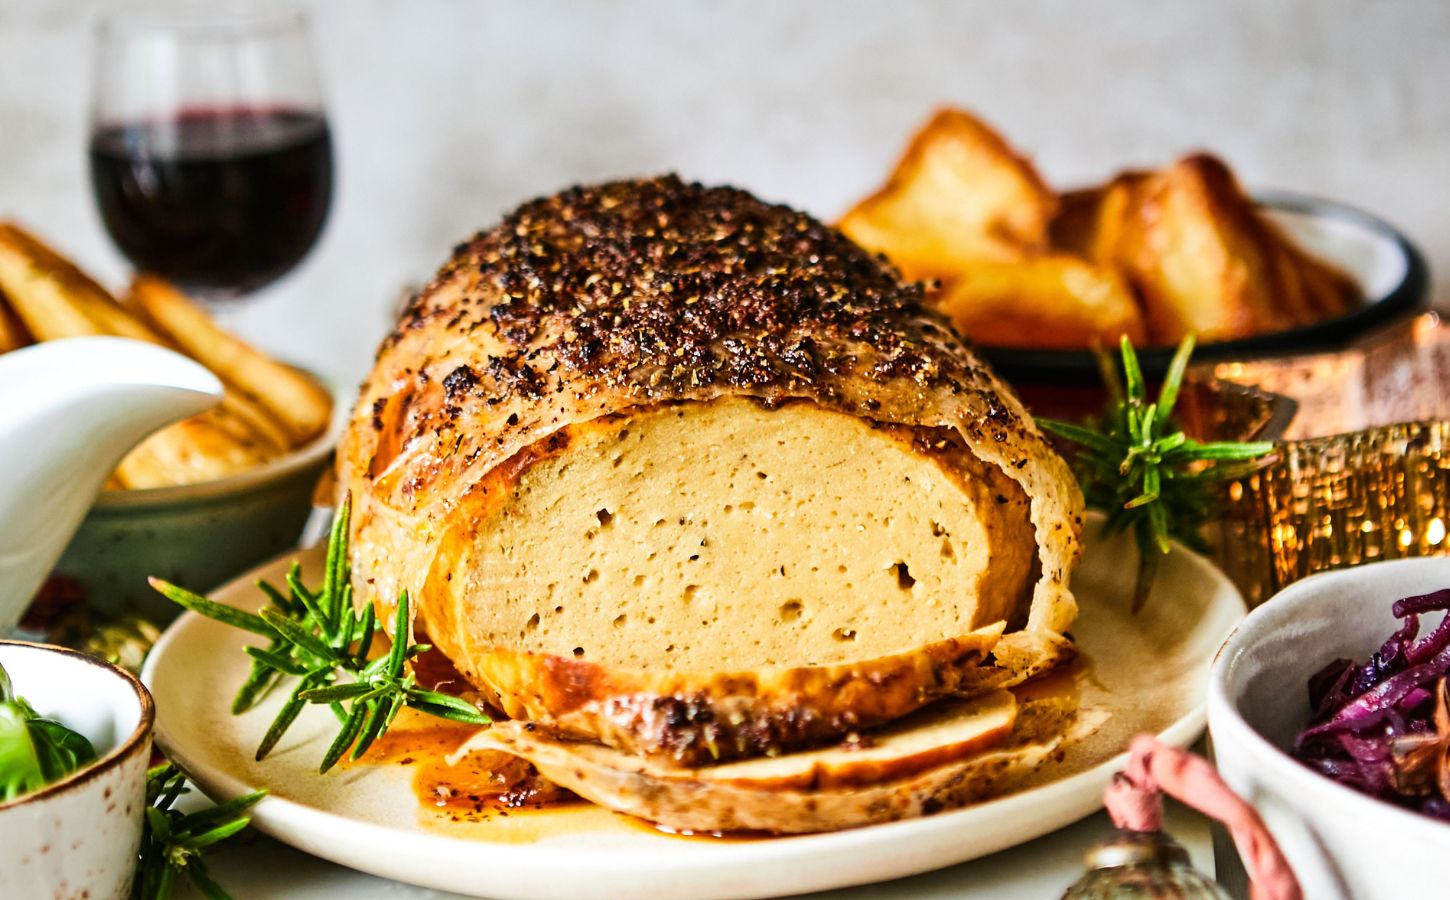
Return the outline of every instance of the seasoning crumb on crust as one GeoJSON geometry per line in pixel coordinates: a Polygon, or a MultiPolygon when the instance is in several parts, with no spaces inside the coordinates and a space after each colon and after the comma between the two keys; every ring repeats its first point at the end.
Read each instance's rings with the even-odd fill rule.
{"type": "MultiPolygon", "coordinates": [[[[545,381],[537,360],[548,359],[576,373],[616,384],[637,379],[640,369],[650,370],[644,385],[664,396],[715,385],[744,388],[784,385],[857,368],[856,354],[811,337],[815,331],[871,346],[873,361],[861,371],[874,379],[913,378],[926,385],[963,381],[965,360],[959,355],[934,350],[943,323],[923,316],[903,332],[901,314],[921,315],[922,285],[903,285],[894,270],[827,226],[786,206],[766,204],[734,188],[707,188],[668,177],[575,188],[525,204],[496,227],[459,246],[442,277],[465,277],[494,289],[464,293],[457,304],[439,307],[436,292],[424,291],[406,309],[383,349],[396,344],[404,335],[442,317],[451,330],[469,333],[485,327],[524,357],[491,360],[489,396],[503,388],[537,395],[545,381]],[[569,328],[552,333],[551,318],[567,317],[569,328]]],[[[479,373],[470,373],[471,387],[479,388],[479,373]]]]}

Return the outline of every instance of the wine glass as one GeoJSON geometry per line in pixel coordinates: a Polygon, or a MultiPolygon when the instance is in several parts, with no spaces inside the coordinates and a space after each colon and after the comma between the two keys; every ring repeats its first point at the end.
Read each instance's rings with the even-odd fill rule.
{"type": "Polygon", "coordinates": [[[210,301],[242,297],[288,273],[306,256],[324,226],[333,189],[333,150],[314,61],[308,21],[300,11],[281,14],[184,19],[126,15],[103,18],[98,28],[89,156],[92,187],[104,225],[119,249],[138,269],[164,277],[210,301]]]}

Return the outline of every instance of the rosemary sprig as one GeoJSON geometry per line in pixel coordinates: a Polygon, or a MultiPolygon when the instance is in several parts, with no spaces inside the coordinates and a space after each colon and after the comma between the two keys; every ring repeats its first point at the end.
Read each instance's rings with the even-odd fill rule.
{"type": "Polygon", "coordinates": [[[1191,334],[1182,340],[1172,360],[1156,402],[1150,401],[1136,354],[1127,336],[1121,339],[1122,377],[1105,353],[1098,355],[1111,405],[1099,421],[1085,426],[1049,419],[1037,419],[1040,428],[1081,446],[1074,466],[1088,506],[1107,512],[1106,533],[1133,532],[1139,552],[1139,564],[1132,605],[1134,613],[1142,608],[1160,563],[1174,539],[1198,550],[1206,549],[1199,530],[1215,511],[1211,483],[1244,476],[1257,468],[1254,462],[1274,448],[1271,442],[1199,442],[1185,436],[1171,418],[1195,341],[1191,334]]]}
{"type": "Polygon", "coordinates": [[[491,720],[470,703],[453,696],[419,687],[407,663],[431,645],[409,643],[409,596],[404,590],[397,603],[390,652],[370,660],[370,651],[380,626],[370,603],[361,613],[355,611],[347,552],[351,499],[345,499],[333,521],[328,543],[323,585],[315,592],[302,583],[300,566],[294,562],[286,577],[287,593],[263,581],[258,583],[269,602],[257,615],[211,600],[154,577],[149,583],[167,598],[189,610],[268,639],[266,647],[248,646],[244,650],[252,659],[252,670],[234,698],[232,710],[236,715],[253,707],[286,676],[298,679],[255,753],[259,761],[269,754],[308,703],[327,704],[342,726],[321,761],[320,772],[328,772],[349,750],[356,761],[390,727],[404,705],[441,718],[472,724],[486,724],[491,720]]]}
{"type": "Polygon", "coordinates": [[[211,877],[202,856],[211,847],[245,829],[251,820],[244,814],[267,793],[263,790],[255,791],[218,805],[187,814],[171,808],[180,795],[188,793],[185,773],[169,761],[147,771],[145,822],[137,869],[133,881],[132,896],[138,900],[167,900],[179,876],[184,874],[208,900],[230,900],[229,896],[211,877]]]}

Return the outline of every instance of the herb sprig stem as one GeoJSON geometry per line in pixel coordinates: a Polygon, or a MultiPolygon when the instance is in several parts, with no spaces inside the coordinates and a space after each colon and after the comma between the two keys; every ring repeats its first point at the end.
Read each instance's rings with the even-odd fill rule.
{"type": "Polygon", "coordinates": [[[410,642],[410,600],[407,591],[401,592],[394,611],[392,644],[388,652],[373,659],[371,651],[381,625],[370,603],[360,612],[354,608],[348,552],[351,503],[345,499],[331,525],[321,589],[313,591],[303,583],[300,564],[294,562],[285,577],[285,592],[264,581],[257,583],[268,602],[256,615],[207,598],[155,577],[149,580],[154,588],[178,605],[212,619],[267,639],[267,645],[245,647],[253,665],[233,700],[232,711],[237,715],[253,708],[284,678],[298,679],[256,749],[258,761],[271,752],[309,703],[329,706],[341,726],[323,756],[319,771],[326,773],[347,754],[356,761],[389,729],[405,706],[433,716],[470,724],[486,724],[491,720],[466,700],[419,686],[407,663],[431,647],[410,642]]]}
{"type": "Polygon", "coordinates": [[[1037,419],[1040,428],[1081,447],[1074,464],[1087,506],[1107,512],[1106,533],[1132,532],[1140,554],[1132,604],[1134,613],[1143,608],[1160,563],[1175,539],[1195,549],[1206,549],[1199,531],[1214,510],[1212,483],[1247,475],[1275,445],[1268,442],[1198,442],[1180,431],[1172,417],[1195,341],[1191,334],[1178,345],[1156,400],[1150,400],[1140,363],[1130,341],[1124,336],[1120,342],[1121,373],[1106,354],[1099,354],[1100,369],[1110,397],[1110,407],[1098,422],[1082,425],[1045,418],[1037,419]]]}
{"type": "Polygon", "coordinates": [[[176,801],[188,791],[185,772],[168,761],[147,771],[145,825],[132,892],[138,900],[165,900],[170,896],[178,875],[185,875],[208,900],[230,900],[229,896],[211,876],[202,856],[209,848],[237,834],[249,825],[251,819],[245,814],[268,792],[258,790],[192,813],[184,813],[173,808],[176,801]]]}

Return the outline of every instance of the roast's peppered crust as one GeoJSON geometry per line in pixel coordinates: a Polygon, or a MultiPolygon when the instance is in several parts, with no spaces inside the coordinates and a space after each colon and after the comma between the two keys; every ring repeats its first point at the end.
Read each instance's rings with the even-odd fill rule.
{"type": "Polygon", "coordinates": [[[460,245],[435,279],[412,301],[381,348],[339,453],[340,484],[354,493],[354,571],[370,573],[357,596],[387,606],[402,588],[418,593],[442,542],[470,527],[459,509],[462,498],[508,489],[507,477],[539,442],[564,433],[566,426],[655,404],[749,396],[769,405],[797,399],[888,424],[955,430],[972,453],[1019,483],[1030,500],[1042,571],[1024,638],[1005,638],[997,659],[1018,653],[1023,667],[1052,656],[1042,642],[1059,645],[1075,609],[1066,583],[1079,546],[1081,498],[1068,470],[1047,446],[1020,405],[938,315],[923,306],[920,286],[902,283],[893,267],[807,215],[730,188],[709,188],[669,176],[575,188],[527,203],[495,227],[460,245]]]}
{"type": "MultiPolygon", "coordinates": [[[[438,321],[461,335],[484,329],[521,355],[492,359],[484,372],[463,365],[443,377],[450,399],[469,392],[495,397],[515,392],[538,397],[554,365],[611,384],[624,384],[647,372],[643,386],[663,397],[711,386],[753,389],[795,385],[855,370],[862,349],[871,351],[865,374],[879,380],[906,378],[928,386],[968,382],[973,361],[940,345],[946,323],[923,308],[920,284],[903,284],[890,265],[808,215],[728,187],[709,188],[668,177],[575,188],[525,204],[496,227],[457,247],[441,278],[463,278],[470,286],[443,306],[434,291],[421,292],[407,308],[383,351],[397,344],[408,332],[438,321]]],[[[1005,426],[1011,413],[997,407],[1005,426]]]]}
{"type": "Polygon", "coordinates": [[[709,188],[666,177],[575,188],[525,204],[497,226],[460,245],[434,281],[411,301],[379,352],[377,374],[389,373],[385,403],[370,418],[378,450],[365,470],[377,475],[394,463],[393,455],[411,444],[409,471],[396,486],[407,496],[427,491],[431,482],[460,472],[486,453],[476,428],[459,428],[459,422],[500,421],[489,429],[495,448],[510,444],[508,431],[534,432],[537,425],[566,425],[569,411],[609,392],[625,393],[633,403],[664,402],[722,393],[747,393],[769,401],[800,395],[874,417],[891,394],[973,393],[981,413],[967,424],[983,438],[1005,443],[1026,431],[1019,407],[1003,401],[992,379],[941,317],[923,306],[921,285],[903,283],[890,265],[810,216],[727,187],[709,188]],[[481,358],[458,359],[460,345],[482,349],[481,358]]]}

